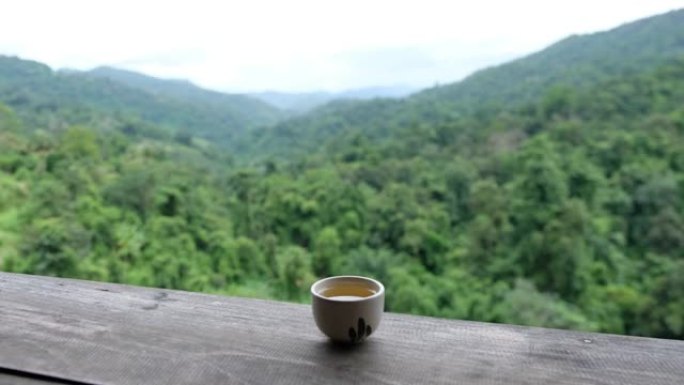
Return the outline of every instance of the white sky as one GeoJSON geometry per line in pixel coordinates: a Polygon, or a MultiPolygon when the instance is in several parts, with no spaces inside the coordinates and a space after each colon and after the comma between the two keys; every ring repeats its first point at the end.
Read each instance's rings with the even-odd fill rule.
{"type": "Polygon", "coordinates": [[[112,65],[162,77],[184,78],[209,88],[240,92],[266,90],[292,91],[337,90],[380,85],[428,86],[458,80],[475,70],[538,50],[572,33],[584,33],[607,29],[629,21],[683,7],[684,0],[631,0],[613,1],[591,0],[541,1],[523,0],[413,1],[391,0],[308,0],[176,1],[15,0],[3,2],[0,12],[0,53],[41,61],[55,68],[89,69],[99,65],[112,65]]]}

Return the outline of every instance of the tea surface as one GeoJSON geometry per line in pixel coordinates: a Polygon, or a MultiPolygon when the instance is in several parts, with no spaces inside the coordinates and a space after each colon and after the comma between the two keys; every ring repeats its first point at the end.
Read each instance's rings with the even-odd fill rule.
{"type": "Polygon", "coordinates": [[[377,292],[364,286],[347,284],[349,285],[340,284],[329,288],[324,289],[321,293],[322,296],[329,298],[338,300],[349,301],[356,300],[374,295],[377,292]]]}
{"type": "Polygon", "coordinates": [[[332,296],[326,297],[334,300],[343,301],[354,301],[359,300],[364,298],[366,297],[354,296],[348,296],[345,295],[341,296],[332,296]]]}

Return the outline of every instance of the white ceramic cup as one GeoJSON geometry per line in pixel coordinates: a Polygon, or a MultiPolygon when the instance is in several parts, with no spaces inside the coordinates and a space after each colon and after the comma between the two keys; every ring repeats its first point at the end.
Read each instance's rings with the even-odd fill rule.
{"type": "Polygon", "coordinates": [[[311,286],[313,315],[318,328],[331,339],[336,342],[357,343],[362,341],[376,331],[379,325],[384,308],[385,289],[381,283],[373,279],[359,276],[336,276],[319,280],[311,286]]]}

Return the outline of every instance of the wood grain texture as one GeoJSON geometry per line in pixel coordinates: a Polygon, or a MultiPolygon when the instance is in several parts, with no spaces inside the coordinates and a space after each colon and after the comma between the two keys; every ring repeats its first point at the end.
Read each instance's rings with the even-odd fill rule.
{"type": "Polygon", "coordinates": [[[365,343],[349,348],[331,345],[315,327],[309,306],[269,301],[237,298],[73,280],[0,273],[0,367],[32,372],[94,384],[181,384],[185,383],[256,384],[369,384],[684,384],[684,342],[428,318],[386,313],[377,332],[365,343]]]}

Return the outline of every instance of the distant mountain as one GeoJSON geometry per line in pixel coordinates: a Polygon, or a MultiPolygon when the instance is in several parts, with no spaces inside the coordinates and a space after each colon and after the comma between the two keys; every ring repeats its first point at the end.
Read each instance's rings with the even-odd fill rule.
{"type": "Polygon", "coordinates": [[[286,156],[295,152],[309,152],[325,143],[341,139],[339,135],[349,136],[356,133],[371,139],[383,140],[399,129],[428,125],[437,125],[467,116],[495,116],[498,111],[516,109],[538,101],[555,88],[570,87],[577,89],[587,88],[614,76],[625,76],[651,71],[684,55],[684,10],[678,10],[629,23],[605,32],[569,37],[541,51],[508,63],[479,71],[459,82],[428,89],[401,100],[380,100],[361,102],[334,102],[319,108],[306,115],[293,118],[256,132],[244,143],[254,148],[246,153],[286,156]]]}
{"type": "Polygon", "coordinates": [[[84,115],[91,116],[94,112],[107,116],[114,115],[128,117],[157,125],[174,133],[184,133],[218,142],[230,142],[234,136],[251,128],[274,123],[283,116],[279,110],[261,101],[240,95],[231,95],[205,90],[186,82],[161,80],[132,72],[106,68],[100,68],[90,72],[68,71],[55,71],[43,64],[14,57],[0,56],[0,102],[7,104],[21,116],[33,120],[49,120],[51,116],[58,116],[62,119],[69,118],[76,122],[84,115]]]}
{"type": "Polygon", "coordinates": [[[293,93],[270,91],[265,91],[249,94],[249,95],[279,109],[295,112],[306,112],[312,109],[328,102],[334,99],[332,94],[325,92],[315,92],[293,93]]]}
{"type": "Polygon", "coordinates": [[[538,98],[551,86],[565,85],[572,86],[584,86],[593,84],[607,75],[628,75],[659,66],[674,58],[684,55],[684,9],[682,9],[628,23],[608,31],[582,35],[574,35],[560,41],[541,51],[511,62],[479,71],[459,82],[426,90],[416,95],[415,100],[431,103],[438,101],[458,109],[471,109],[484,103],[502,106],[520,105],[538,98]]]}
{"type": "Polygon", "coordinates": [[[150,93],[160,97],[167,97],[198,105],[209,105],[229,111],[237,117],[250,125],[261,125],[271,123],[279,116],[277,110],[248,95],[223,93],[202,88],[186,80],[168,79],[162,79],[126,70],[104,66],[96,68],[86,73],[92,76],[110,79],[150,93]]]}
{"type": "Polygon", "coordinates": [[[232,117],[244,127],[252,127],[271,124],[283,116],[277,109],[270,105],[248,95],[224,93],[205,89],[197,86],[189,81],[176,79],[162,79],[126,70],[106,66],[102,66],[87,72],[86,75],[113,80],[134,88],[142,90],[161,98],[179,101],[195,106],[200,109],[210,109],[215,113],[221,113],[232,117]]]}
{"type": "Polygon", "coordinates": [[[276,92],[263,92],[248,94],[280,109],[296,112],[305,112],[313,109],[334,100],[346,99],[361,100],[365,100],[379,98],[398,98],[405,97],[416,91],[416,88],[404,86],[389,86],[385,87],[369,87],[338,92],[314,92],[298,93],[276,92]]]}

